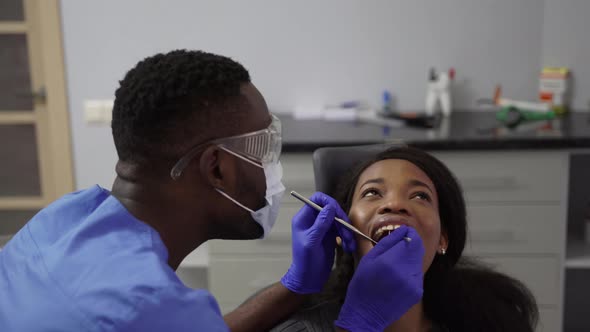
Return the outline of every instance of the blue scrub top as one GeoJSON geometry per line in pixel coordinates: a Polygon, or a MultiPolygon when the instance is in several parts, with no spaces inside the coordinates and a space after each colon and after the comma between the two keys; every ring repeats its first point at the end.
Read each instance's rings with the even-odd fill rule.
{"type": "Polygon", "coordinates": [[[151,227],[135,218],[105,189],[96,186],[89,189],[66,195],[38,213],[33,219],[26,224],[0,252],[0,332],[69,331],[228,331],[216,302],[210,293],[205,290],[193,290],[184,286],[175,273],[167,264],[168,253],[158,233],[151,227]]]}

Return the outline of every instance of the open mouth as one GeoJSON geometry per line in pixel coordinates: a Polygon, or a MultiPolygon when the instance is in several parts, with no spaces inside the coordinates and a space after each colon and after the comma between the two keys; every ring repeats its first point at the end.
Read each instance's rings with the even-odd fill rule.
{"type": "Polygon", "coordinates": [[[385,225],[376,230],[372,237],[376,242],[378,242],[394,231],[400,227],[402,226],[400,225],[385,225]]]}

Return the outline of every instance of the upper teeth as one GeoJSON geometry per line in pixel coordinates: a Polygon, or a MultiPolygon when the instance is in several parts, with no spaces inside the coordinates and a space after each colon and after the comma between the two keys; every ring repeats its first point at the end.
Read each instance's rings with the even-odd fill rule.
{"type": "Polygon", "coordinates": [[[391,232],[402,226],[400,225],[387,225],[380,227],[376,232],[374,237],[375,239],[379,239],[382,234],[387,231],[391,232]]]}

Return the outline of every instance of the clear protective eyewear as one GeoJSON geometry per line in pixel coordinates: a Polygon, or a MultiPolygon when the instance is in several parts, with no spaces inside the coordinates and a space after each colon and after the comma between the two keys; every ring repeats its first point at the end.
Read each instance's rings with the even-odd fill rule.
{"type": "Polygon", "coordinates": [[[271,114],[272,121],[268,128],[234,136],[217,139],[198,145],[192,149],[175,164],[170,173],[171,177],[176,180],[180,177],[183,171],[204,146],[213,144],[221,147],[226,151],[254,164],[260,167],[262,163],[274,163],[278,161],[281,153],[282,145],[282,132],[280,119],[271,114]]]}

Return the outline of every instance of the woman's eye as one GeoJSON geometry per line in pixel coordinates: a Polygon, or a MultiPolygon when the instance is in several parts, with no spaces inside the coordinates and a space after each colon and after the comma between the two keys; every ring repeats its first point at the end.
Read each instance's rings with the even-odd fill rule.
{"type": "Polygon", "coordinates": [[[369,197],[374,196],[379,194],[378,190],[371,188],[370,188],[366,190],[361,194],[361,197],[369,197]]]}
{"type": "Polygon", "coordinates": [[[414,194],[413,193],[413,198],[419,198],[421,200],[425,200],[429,202],[431,201],[430,195],[424,192],[418,192],[414,194]]]}

